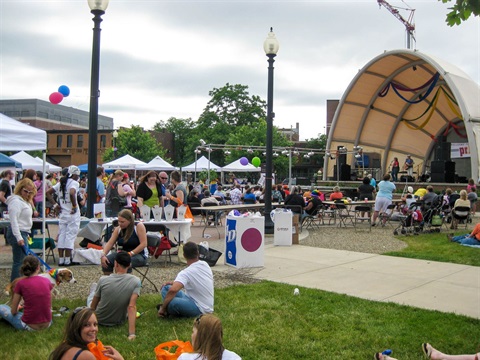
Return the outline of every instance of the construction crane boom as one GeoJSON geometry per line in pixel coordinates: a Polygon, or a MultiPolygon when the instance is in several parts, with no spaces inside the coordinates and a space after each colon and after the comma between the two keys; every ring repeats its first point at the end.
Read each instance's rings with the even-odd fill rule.
{"type": "Polygon", "coordinates": [[[415,26],[413,20],[415,9],[409,9],[403,8],[403,9],[411,12],[407,21],[400,13],[398,9],[402,9],[391,5],[385,0],[377,0],[379,7],[383,6],[393,15],[404,25],[406,29],[407,43],[407,48],[410,49],[412,43],[411,39],[415,40],[415,26]]]}

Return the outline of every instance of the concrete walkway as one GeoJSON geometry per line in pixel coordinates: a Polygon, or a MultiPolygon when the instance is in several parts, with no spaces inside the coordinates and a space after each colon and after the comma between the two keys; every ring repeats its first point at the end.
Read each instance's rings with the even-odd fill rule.
{"type": "MultiPolygon", "coordinates": [[[[268,244],[265,248],[265,264],[263,268],[250,269],[256,278],[289,284],[294,286],[314,288],[376,301],[391,302],[427,309],[450,312],[480,319],[480,267],[404,258],[303,246],[297,245],[287,247],[268,244]]],[[[223,256],[214,268],[217,272],[231,270],[231,266],[223,265],[223,256]]],[[[302,236],[308,236],[306,230],[302,236]]]]}

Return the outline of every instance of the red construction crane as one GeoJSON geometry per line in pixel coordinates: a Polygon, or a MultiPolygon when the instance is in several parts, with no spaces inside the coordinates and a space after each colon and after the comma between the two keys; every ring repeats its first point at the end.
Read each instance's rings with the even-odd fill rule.
{"type": "Polygon", "coordinates": [[[407,8],[403,8],[397,7],[390,5],[387,1],[383,0],[377,0],[379,7],[384,6],[388,10],[399,20],[403,23],[406,29],[406,38],[407,48],[411,50],[412,42],[412,38],[415,42],[415,26],[413,20],[415,9],[407,8]],[[410,11],[410,14],[407,21],[401,14],[398,9],[410,11]]]}

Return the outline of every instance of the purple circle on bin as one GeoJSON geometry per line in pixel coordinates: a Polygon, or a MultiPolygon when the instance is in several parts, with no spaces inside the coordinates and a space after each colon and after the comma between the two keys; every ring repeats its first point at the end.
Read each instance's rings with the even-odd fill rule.
{"type": "Polygon", "coordinates": [[[247,229],[242,235],[241,240],[242,247],[247,251],[250,252],[254,252],[259,249],[262,243],[262,236],[259,230],[258,230],[254,228],[249,228],[251,229],[247,229]]]}

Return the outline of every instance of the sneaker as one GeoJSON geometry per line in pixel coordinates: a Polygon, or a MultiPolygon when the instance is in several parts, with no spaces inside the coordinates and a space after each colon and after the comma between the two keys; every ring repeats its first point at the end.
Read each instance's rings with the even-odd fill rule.
{"type": "Polygon", "coordinates": [[[163,304],[159,303],[161,304],[157,304],[156,307],[156,308],[158,312],[163,304]]]}
{"type": "Polygon", "coordinates": [[[91,284],[90,287],[90,293],[91,293],[95,292],[97,287],[97,282],[96,284],[95,282],[91,284]]]}
{"type": "Polygon", "coordinates": [[[58,263],[59,268],[60,266],[64,266],[65,263],[64,260],[59,260],[58,263]]]}

